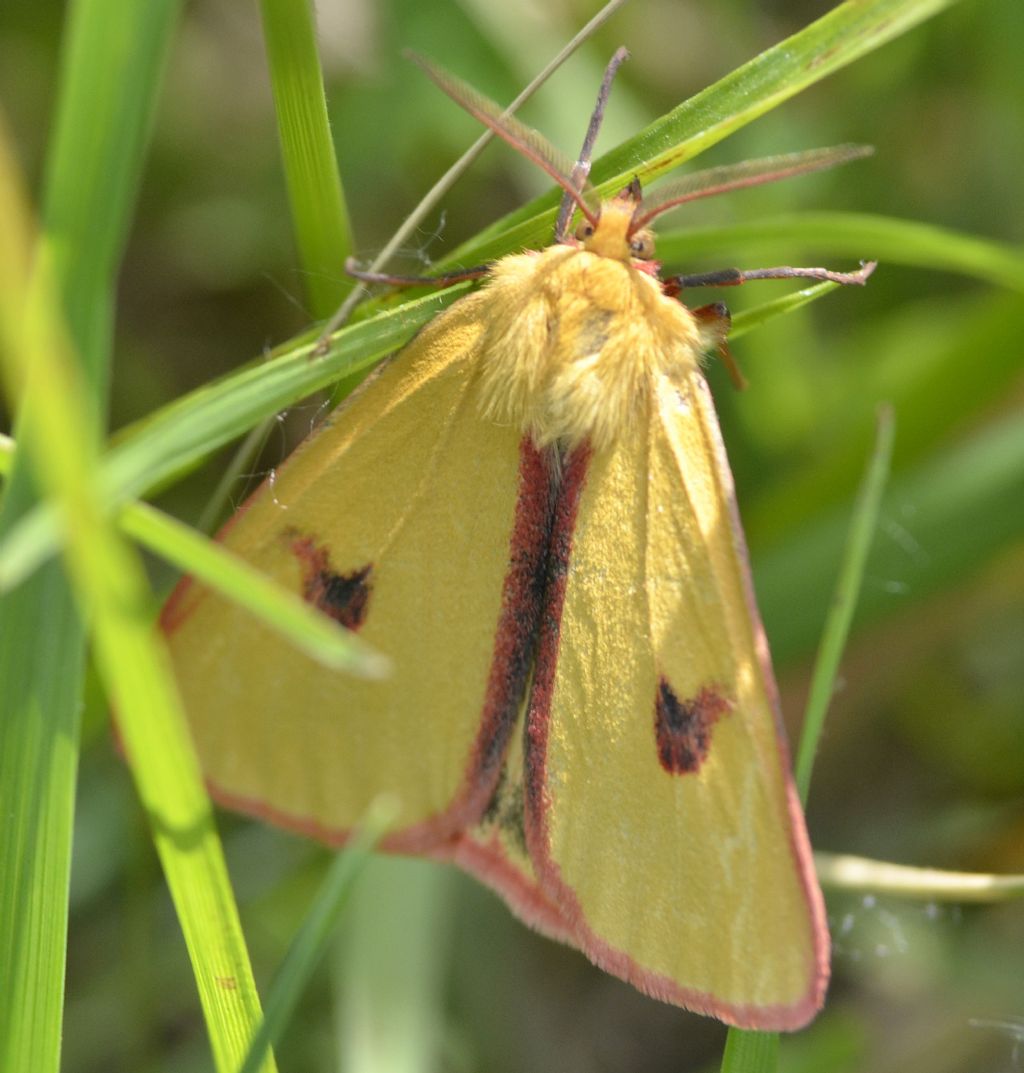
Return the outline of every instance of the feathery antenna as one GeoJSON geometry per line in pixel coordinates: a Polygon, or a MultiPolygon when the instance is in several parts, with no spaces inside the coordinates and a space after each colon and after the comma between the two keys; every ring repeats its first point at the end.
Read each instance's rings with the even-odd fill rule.
{"type": "MultiPolygon", "coordinates": [[[[587,186],[593,149],[600,129],[610,92],[612,82],[620,66],[629,56],[628,49],[621,47],[616,50],[607,66],[579,156],[570,174],[570,180],[575,188],[582,194],[587,186]]],[[[554,238],[557,243],[564,241],[574,206],[579,200],[566,191],[562,198],[554,232],[554,238]]]]}
{"type": "Polygon", "coordinates": [[[570,177],[575,166],[544,137],[502,110],[500,106],[460,79],[413,52],[406,52],[407,56],[420,66],[436,85],[462,107],[505,141],[539,166],[573,199],[590,222],[596,226],[598,213],[586,204],[580,191],[576,189],[570,177]]]}
{"type": "Polygon", "coordinates": [[[804,151],[761,158],[699,171],[663,185],[645,198],[631,224],[629,233],[633,234],[645,227],[658,215],[685,202],[829,168],[871,155],[874,151],[872,146],[845,144],[838,146],[804,151]]]}

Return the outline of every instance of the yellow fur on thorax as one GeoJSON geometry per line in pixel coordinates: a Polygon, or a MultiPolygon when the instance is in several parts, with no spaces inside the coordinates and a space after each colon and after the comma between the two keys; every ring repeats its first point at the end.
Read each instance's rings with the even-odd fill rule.
{"type": "Polygon", "coordinates": [[[482,340],[482,387],[484,416],[504,424],[513,424],[530,433],[539,448],[558,441],[570,447],[587,439],[597,451],[607,447],[643,417],[657,374],[679,381],[696,367],[700,352],[699,332],[692,314],[680,303],[663,295],[658,280],[627,262],[561,244],[536,253],[507,256],[494,265],[488,287],[491,315],[482,340]]]}

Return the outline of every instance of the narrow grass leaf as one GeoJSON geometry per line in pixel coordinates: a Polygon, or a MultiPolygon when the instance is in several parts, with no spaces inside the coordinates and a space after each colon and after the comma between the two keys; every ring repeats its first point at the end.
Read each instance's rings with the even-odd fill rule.
{"type": "Polygon", "coordinates": [[[836,677],[861,589],[869,552],[877,531],[882,500],[889,472],[894,434],[894,418],[891,408],[883,405],[878,413],[875,443],[867,470],[857,496],[852,523],[813,670],[809,695],[795,766],[795,781],[802,802],[806,805],[815,753],[835,686],[836,677]]]}
{"type": "MultiPolygon", "coordinates": [[[[943,587],[962,583],[973,568],[1019,540],[1024,524],[1024,423],[1014,411],[941,450],[893,478],[883,503],[879,536],[872,548],[865,584],[858,603],[858,626],[901,611],[911,597],[916,603],[943,587]]],[[[776,663],[782,664],[810,651],[819,636],[812,623],[826,614],[826,599],[848,525],[843,510],[826,510],[787,536],[785,543],[761,553],[755,563],[756,589],[776,663]],[[800,616],[792,613],[795,606],[806,610],[800,616]]]]}
{"type": "MultiPolygon", "coordinates": [[[[3,1073],[55,1073],[60,1066],[72,819],[74,806],[84,654],[82,628],[59,564],[54,563],[4,600],[0,615],[0,680],[3,684],[4,712],[0,724],[0,813],[4,818],[0,866],[0,1067],[3,1073]]],[[[135,199],[156,93],[179,6],[177,0],[137,4],[130,0],[82,0],[68,7],[42,195],[43,234],[58,254],[55,275],[63,313],[85,372],[82,398],[92,402],[89,442],[94,440],[104,412],[109,372],[115,277],[135,199]]],[[[5,273],[3,303],[15,303],[7,317],[22,317],[26,264],[34,238],[0,122],[0,149],[6,165],[0,231],[5,273]]],[[[0,532],[7,533],[38,499],[35,480],[27,464],[20,464],[5,487],[0,532]]],[[[16,425],[20,434],[30,430],[28,415],[19,413],[16,425]]],[[[21,323],[6,330],[12,341],[21,330],[21,323]]],[[[58,438],[69,437],[69,430],[57,429],[58,438]]]]}
{"type": "Polygon", "coordinates": [[[278,1041],[327,946],[327,942],[350,897],[354,883],[369,861],[371,852],[396,817],[395,803],[385,799],[379,799],[343,851],[336,856],[316,898],[293,941],[271,988],[266,1007],[266,1013],[239,1073],[257,1073],[269,1049],[278,1041]]]}
{"type": "Polygon", "coordinates": [[[331,138],[322,76],[316,44],[315,11],[309,0],[261,0],[260,6],[283,163],[296,242],[304,274],[304,283],[312,319],[326,318],[352,289],[354,280],[344,274],[344,263],[352,248],[351,231],[334,148],[331,138]]]}
{"type": "Polygon", "coordinates": [[[829,889],[876,893],[925,901],[947,901],[959,903],[988,903],[1024,898],[1024,875],[1004,875],[985,873],[967,873],[909,866],[850,855],[815,853],[815,864],[822,886],[829,889]]]}
{"type": "Polygon", "coordinates": [[[826,281],[786,294],[743,311],[733,317],[729,335],[730,342],[737,339],[779,316],[785,315],[814,302],[837,289],[839,284],[826,281]]]}
{"type": "Polygon", "coordinates": [[[349,1073],[432,1073],[451,1064],[447,1026],[447,998],[453,965],[452,930],[457,912],[454,896],[457,876],[440,862],[377,855],[364,875],[348,908],[334,958],[337,997],[335,1003],[339,1067],[349,1073]]]}
{"type": "MultiPolygon", "coordinates": [[[[24,434],[20,451],[32,462],[41,482],[60,503],[68,523],[66,561],[81,617],[91,625],[95,660],[109,700],[118,713],[121,735],[188,945],[217,1068],[226,1073],[238,1065],[260,1018],[259,1005],[221,849],[164,652],[159,645],[149,617],[152,600],[141,563],[108,523],[98,490],[93,399],[59,310],[57,257],[45,240],[37,245],[30,278],[24,270],[30,258],[14,242],[25,242],[31,229],[12,227],[0,241],[0,350],[8,395],[22,404],[24,434]]],[[[5,144],[0,146],[0,219],[26,220],[28,215],[5,144]]],[[[50,1028],[29,1023],[27,1032],[48,1041],[50,1028]]],[[[18,1022],[32,1012],[17,1005],[18,1022]]]]}
{"type": "Polygon", "coordinates": [[[779,1048],[779,1037],[777,1033],[759,1032],[730,1028],[728,1032],[721,1067],[721,1073],[773,1073],[778,1068],[779,1048]]]}

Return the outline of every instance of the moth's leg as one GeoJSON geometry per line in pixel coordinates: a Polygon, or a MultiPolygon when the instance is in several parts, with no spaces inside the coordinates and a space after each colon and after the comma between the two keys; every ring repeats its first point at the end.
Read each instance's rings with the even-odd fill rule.
{"type": "MultiPolygon", "coordinates": [[[[345,272],[364,283],[376,283],[401,287],[419,285],[445,287],[462,281],[481,278],[489,271],[490,265],[484,265],[436,276],[403,276],[384,273],[365,272],[358,268],[355,258],[346,258],[345,272]]],[[[329,350],[331,333],[345,321],[364,291],[358,287],[343,303],[321,330],[321,334],[311,352],[311,358],[323,357],[329,350]]]]}
{"type": "MultiPolygon", "coordinates": [[[[751,270],[732,268],[706,273],[670,277],[662,281],[663,291],[667,296],[676,297],[685,289],[706,286],[736,286],[754,280],[799,278],[833,282],[845,285],[863,285],[876,267],[877,261],[862,262],[859,270],[849,273],[839,272],[817,267],[810,268],[785,266],[751,270]]],[[[715,350],[725,365],[733,384],[741,390],[747,384],[728,347],[727,338],[732,318],[724,303],[713,303],[692,310],[700,331],[702,350],[715,350]]]]}
{"type": "Polygon", "coordinates": [[[747,382],[739,368],[728,346],[727,338],[731,325],[731,314],[725,303],[719,302],[695,308],[691,312],[697,322],[701,343],[701,348],[704,352],[715,350],[722,361],[735,387],[741,391],[747,386],[747,382]]]}
{"type": "Polygon", "coordinates": [[[877,261],[862,262],[859,270],[847,273],[816,267],[807,268],[786,266],[751,270],[731,268],[701,274],[673,276],[663,281],[663,287],[666,294],[673,296],[685,289],[704,286],[736,286],[754,280],[801,278],[833,282],[845,285],[863,285],[876,267],[877,261]]]}
{"type": "Polygon", "coordinates": [[[462,281],[479,279],[486,275],[491,266],[487,264],[435,276],[408,276],[361,271],[354,258],[348,257],[345,263],[346,273],[363,282],[396,286],[431,286],[446,287],[462,281]]]}

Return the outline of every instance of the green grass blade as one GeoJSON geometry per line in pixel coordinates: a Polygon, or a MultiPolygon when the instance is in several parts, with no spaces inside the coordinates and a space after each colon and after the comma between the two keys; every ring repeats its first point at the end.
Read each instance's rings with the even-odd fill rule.
{"type": "Polygon", "coordinates": [[[924,901],[944,901],[987,904],[999,901],[1024,898],[1024,875],[1005,875],[981,873],[968,873],[909,866],[844,854],[815,853],[815,865],[822,885],[828,889],[875,893],[924,901]]]}
{"type": "MultiPolygon", "coordinates": [[[[857,621],[862,625],[900,610],[909,592],[919,602],[929,594],[964,579],[966,571],[1012,544],[1024,529],[1024,421],[1014,412],[961,441],[929,456],[927,460],[894,477],[882,504],[881,538],[875,541],[867,567],[868,582],[858,600],[857,621]],[[899,520],[910,517],[909,530],[899,520]]],[[[775,661],[784,663],[812,649],[818,637],[811,622],[822,619],[835,563],[843,544],[846,523],[843,510],[825,511],[788,536],[784,545],[759,555],[754,578],[775,661]],[[794,606],[805,609],[801,615],[792,615],[794,606]]]]}
{"type": "Polygon", "coordinates": [[[145,155],[152,115],[180,5],[179,0],[156,0],[140,6],[131,0],[80,0],[68,7],[60,93],[46,171],[41,228],[53,241],[67,323],[90,378],[98,386],[99,414],[104,411],[114,304],[113,291],[129,227],[145,155]]]}
{"type": "Polygon", "coordinates": [[[338,997],[335,1010],[339,1043],[339,1067],[349,1073],[431,1073],[450,1064],[444,1030],[447,997],[452,969],[452,929],[457,913],[455,902],[456,878],[449,869],[435,861],[377,856],[363,878],[348,909],[336,959],[338,997]]]}
{"type": "Polygon", "coordinates": [[[890,407],[882,407],[878,414],[875,445],[855,504],[853,519],[813,669],[811,684],[795,766],[795,781],[802,802],[806,804],[815,754],[835,686],[835,682],[861,588],[869,552],[877,531],[882,498],[889,472],[894,434],[894,417],[890,407]]]}
{"type": "MultiPolygon", "coordinates": [[[[0,1044],[0,1072],[11,1073],[27,1069],[56,1073],[60,1060],[71,840],[78,743],[78,707],[82,665],[80,631],[62,575],[55,564],[0,602],[0,682],[4,691],[0,724],[0,814],[3,818],[3,836],[0,840],[0,1044]],[[36,643],[39,637],[53,637],[53,645],[36,643]]],[[[6,348],[5,336],[16,331],[31,240],[26,217],[20,211],[21,192],[12,186],[13,168],[0,166],[0,216],[5,222],[0,238],[0,356],[6,348]]],[[[7,487],[0,524],[34,494],[30,483],[25,480],[20,493],[7,487]]],[[[5,127],[0,123],[0,163],[10,159],[5,127]]]]}
{"type": "Polygon", "coordinates": [[[822,282],[778,297],[736,314],[733,318],[728,340],[734,341],[777,317],[793,312],[821,298],[839,288],[840,285],[832,282],[822,282]]]}
{"type": "MultiPolygon", "coordinates": [[[[879,412],[875,447],[858,496],[853,520],[812,677],[812,684],[797,756],[795,780],[802,801],[806,803],[814,757],[861,585],[868,553],[877,528],[881,500],[889,469],[894,434],[892,412],[886,408],[879,412]]],[[[769,1073],[778,1067],[778,1034],[729,1029],[722,1067],[723,1073],[769,1073]]]]}
{"type": "Polygon", "coordinates": [[[803,29],[758,56],[682,104],[595,165],[595,184],[604,183],[611,191],[632,173],[629,161],[639,159],[644,162],[638,176],[646,182],[679,165],[805,89],[897,37],[956,2],[952,0],[847,0],[803,29]]]}
{"type": "MultiPolygon", "coordinates": [[[[58,499],[69,522],[66,561],[82,616],[92,628],[94,656],[109,699],[119,716],[120,731],[188,945],[218,1071],[235,1070],[260,1020],[259,1005],[221,849],[167,661],[150,621],[151,597],[141,563],[108,523],[97,487],[97,460],[91,395],[60,312],[57,262],[46,239],[37,244],[30,278],[27,274],[28,250],[15,245],[27,239],[29,227],[12,228],[0,242],[0,348],[8,397],[22,404],[25,453],[43,484],[58,499]]],[[[10,157],[2,146],[0,160],[0,219],[27,220],[10,157]]],[[[29,1022],[21,1036],[47,1042],[51,1028],[29,1022]]],[[[15,994],[15,1015],[31,1017],[27,1009],[15,994]]]]}
{"type": "Polygon", "coordinates": [[[354,281],[344,273],[344,263],[352,248],[350,225],[330,131],[317,48],[313,6],[308,0],[261,0],[261,11],[285,175],[294,231],[312,318],[326,318],[351,290],[354,281]]]}
{"type": "Polygon", "coordinates": [[[28,1069],[54,1073],[59,1069],[63,1001],[72,823],[77,765],[78,713],[83,662],[78,621],[56,563],[0,602],[0,676],[4,697],[0,734],[0,812],[4,819],[0,850],[0,1035],[0,1072],[15,1073],[28,1069]],[[42,636],[52,639],[46,647],[33,642],[42,636]]]}
{"type": "Polygon", "coordinates": [[[721,1066],[721,1073],[773,1073],[778,1068],[779,1046],[779,1037],[777,1033],[758,1032],[729,1028],[721,1066]]]}
{"type": "MultiPolygon", "coordinates": [[[[0,723],[0,811],[4,818],[0,879],[0,1072],[52,1073],[60,1064],[72,816],[77,766],[78,719],[84,663],[82,630],[59,565],[53,564],[4,600],[0,613],[0,677],[4,692],[4,716],[0,723]]],[[[178,3],[168,0],[139,5],[127,0],[79,0],[69,10],[42,205],[43,229],[57,255],[55,269],[63,310],[86,374],[83,397],[92,400],[92,422],[85,435],[93,442],[105,403],[109,364],[114,281],[136,192],[150,120],[178,3]]],[[[4,194],[11,211],[0,213],[0,238],[10,256],[3,302],[22,289],[20,256],[26,256],[32,238],[9,167],[4,194]]],[[[37,499],[29,468],[18,466],[5,490],[0,532],[7,532],[37,499]]],[[[18,429],[29,428],[20,414],[18,429]]]]}
{"type": "Polygon", "coordinates": [[[658,255],[670,264],[682,264],[697,257],[712,256],[721,258],[724,252],[741,250],[744,261],[755,263],[751,251],[797,250],[878,260],[884,264],[900,264],[924,269],[955,272],[1024,292],[1024,255],[1017,247],[923,223],[864,213],[809,212],[787,214],[721,227],[707,227],[658,235],[658,255]]]}
{"type": "Polygon", "coordinates": [[[392,802],[382,799],[377,801],[364,822],[343,851],[336,856],[318,893],[278,972],[268,998],[265,1017],[247,1055],[239,1073],[257,1073],[269,1049],[278,1041],[327,946],[329,938],[348,902],[357,879],[370,860],[372,851],[393,820],[395,812],[392,802]]]}

